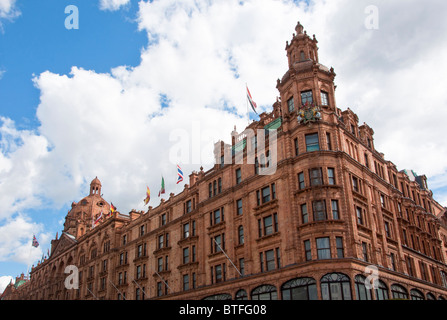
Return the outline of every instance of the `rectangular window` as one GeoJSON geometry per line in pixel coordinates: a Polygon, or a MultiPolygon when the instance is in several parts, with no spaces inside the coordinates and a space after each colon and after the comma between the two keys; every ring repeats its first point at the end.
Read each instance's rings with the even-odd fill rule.
{"type": "Polygon", "coordinates": [[[159,235],[158,238],[158,247],[159,249],[163,248],[164,242],[164,235],[159,235]]]}
{"type": "Polygon", "coordinates": [[[395,271],[396,271],[396,264],[395,255],[394,253],[390,253],[391,267],[392,270],[395,271]]]}
{"type": "Polygon", "coordinates": [[[383,194],[380,194],[380,199],[381,205],[384,209],[385,207],[385,198],[383,194]]]}
{"type": "Polygon", "coordinates": [[[321,150],[319,148],[319,144],[318,133],[313,133],[315,134],[309,134],[305,136],[306,146],[306,151],[309,152],[321,150]]]}
{"type": "Polygon", "coordinates": [[[215,282],[218,283],[223,281],[222,265],[219,265],[215,266],[215,282]]]}
{"type": "Polygon", "coordinates": [[[274,250],[269,250],[265,252],[266,264],[266,271],[272,270],[275,269],[275,257],[274,250]]]}
{"type": "Polygon", "coordinates": [[[314,221],[320,221],[327,220],[326,205],[325,200],[316,200],[318,201],[313,201],[313,215],[314,221]]]}
{"type": "Polygon", "coordinates": [[[298,175],[299,187],[300,190],[304,189],[305,187],[304,172],[300,172],[298,175]]]}
{"type": "Polygon", "coordinates": [[[301,207],[302,221],[303,225],[304,223],[308,223],[308,217],[307,204],[302,204],[301,207]]]}
{"type": "Polygon", "coordinates": [[[183,264],[189,263],[189,247],[185,247],[187,248],[183,248],[183,264]]]}
{"type": "Polygon", "coordinates": [[[258,233],[259,237],[269,235],[273,233],[278,232],[278,218],[277,213],[273,213],[275,214],[271,215],[261,218],[263,219],[258,219],[258,233]]]}
{"type": "Polygon", "coordinates": [[[241,215],[243,214],[242,199],[240,199],[236,201],[237,209],[237,215],[241,215]]]}
{"type": "Polygon", "coordinates": [[[369,261],[368,258],[368,254],[367,243],[363,242],[362,241],[362,246],[363,260],[365,261],[369,261]]]}
{"type": "Polygon", "coordinates": [[[314,168],[309,170],[310,185],[313,186],[318,186],[323,184],[322,177],[322,169],[320,168],[314,168]]]}
{"type": "Polygon", "coordinates": [[[187,223],[183,225],[183,239],[188,238],[190,235],[190,225],[191,224],[187,223]]]}
{"type": "Polygon", "coordinates": [[[352,177],[352,186],[354,191],[359,192],[359,186],[358,179],[356,177],[352,177]]]}
{"type": "Polygon", "coordinates": [[[322,238],[318,238],[316,239],[317,251],[317,255],[318,259],[329,259],[331,258],[330,245],[329,237],[326,237],[322,238]]]}
{"type": "Polygon", "coordinates": [[[224,209],[222,206],[222,208],[214,210],[214,211],[210,213],[210,225],[218,224],[219,223],[223,221],[224,221],[224,209]]]}
{"type": "Polygon", "coordinates": [[[328,184],[330,185],[334,185],[336,184],[335,175],[335,169],[333,168],[329,168],[327,169],[328,175],[328,184]]]}
{"type": "Polygon", "coordinates": [[[239,261],[239,271],[241,274],[242,275],[246,274],[244,272],[245,268],[244,267],[245,263],[244,262],[244,258],[240,258],[239,261]]]}
{"type": "Polygon", "coordinates": [[[256,135],[252,137],[251,140],[251,151],[255,151],[257,147],[257,137],[256,135]]]}
{"type": "Polygon", "coordinates": [[[362,210],[360,207],[356,207],[357,222],[359,225],[363,225],[364,224],[362,210]]]}
{"type": "Polygon", "coordinates": [[[295,156],[298,156],[299,154],[299,149],[298,138],[295,138],[294,140],[295,156]]]}
{"type": "Polygon", "coordinates": [[[157,268],[158,272],[164,271],[163,270],[163,259],[161,256],[159,259],[158,257],[157,264],[157,268]]]}
{"type": "Polygon", "coordinates": [[[294,102],[293,97],[289,99],[288,98],[287,103],[289,112],[295,111],[294,110],[294,102]]]}
{"type": "Polygon", "coordinates": [[[268,235],[273,233],[273,223],[272,216],[268,216],[263,218],[264,230],[264,235],[268,235]]]}
{"type": "Polygon", "coordinates": [[[311,90],[307,91],[301,92],[301,102],[302,106],[305,106],[307,104],[312,104],[313,102],[313,100],[312,91],[311,90]]]}
{"type": "Polygon", "coordinates": [[[323,91],[321,91],[321,102],[322,106],[327,106],[329,105],[328,98],[328,93],[323,91]]]}
{"type": "Polygon", "coordinates": [[[183,291],[189,290],[189,275],[187,274],[185,275],[183,275],[183,291]]]}
{"type": "Polygon", "coordinates": [[[266,187],[265,187],[261,190],[262,194],[262,203],[265,203],[270,201],[270,187],[268,186],[266,187]]]}
{"type": "Polygon", "coordinates": [[[186,213],[192,212],[191,211],[192,209],[191,204],[191,200],[188,200],[186,203],[186,213]]]}
{"type": "Polygon", "coordinates": [[[236,170],[236,184],[239,184],[241,182],[242,178],[241,173],[241,169],[239,168],[237,169],[236,170]]]}
{"type": "Polygon", "coordinates": [[[339,213],[338,200],[331,200],[332,212],[332,218],[335,220],[339,220],[340,216],[339,218],[339,213]]]}
{"type": "Polygon", "coordinates": [[[368,168],[371,168],[369,166],[369,162],[367,153],[364,153],[365,166],[368,168]]]}
{"type": "Polygon", "coordinates": [[[385,231],[387,237],[391,238],[391,235],[389,222],[385,221],[384,223],[385,231]]]}
{"type": "Polygon", "coordinates": [[[304,243],[305,251],[305,255],[306,261],[308,261],[312,260],[311,251],[311,245],[310,240],[305,240],[304,243]]]}
{"type": "Polygon", "coordinates": [[[337,257],[340,258],[344,258],[344,256],[343,241],[342,237],[336,237],[336,241],[337,257]]]}
{"type": "Polygon", "coordinates": [[[225,250],[225,234],[220,234],[222,235],[218,235],[212,238],[211,239],[211,243],[212,253],[217,253],[223,251],[221,250],[225,250]]]}
{"type": "Polygon", "coordinates": [[[221,222],[221,216],[220,209],[218,209],[214,211],[214,216],[213,214],[214,220],[214,224],[217,224],[221,222]]]}
{"type": "Polygon", "coordinates": [[[330,133],[326,133],[326,137],[327,149],[331,151],[332,150],[332,146],[330,133]]]}

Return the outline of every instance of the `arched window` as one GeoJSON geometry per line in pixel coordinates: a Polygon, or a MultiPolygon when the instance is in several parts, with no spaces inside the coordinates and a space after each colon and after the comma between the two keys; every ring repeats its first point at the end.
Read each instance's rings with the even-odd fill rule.
{"type": "Polygon", "coordinates": [[[321,288],[322,296],[323,300],[351,300],[351,294],[350,281],[349,277],[344,274],[340,273],[331,273],[324,275],[321,279],[321,288]]]}
{"type": "Polygon", "coordinates": [[[420,291],[416,289],[414,289],[410,290],[411,301],[412,300],[425,300],[424,297],[424,295],[420,291]]]}
{"type": "Polygon", "coordinates": [[[439,300],[446,300],[443,296],[439,296],[438,299],[439,300]]]}
{"type": "Polygon", "coordinates": [[[356,275],[355,278],[355,285],[356,299],[359,300],[372,300],[372,296],[371,292],[372,290],[367,288],[365,284],[366,280],[366,277],[362,275],[356,275]]]}
{"type": "Polygon", "coordinates": [[[298,278],[290,280],[283,284],[281,288],[282,296],[282,300],[318,300],[317,288],[315,279],[308,277],[304,277],[302,278],[298,278]]]}
{"type": "Polygon", "coordinates": [[[271,285],[261,285],[254,289],[251,294],[251,299],[254,300],[277,300],[277,291],[275,287],[271,285]]]}
{"type": "Polygon", "coordinates": [[[388,300],[389,298],[388,289],[386,285],[383,281],[379,280],[379,284],[377,289],[375,289],[376,299],[379,300],[388,300]]]}
{"type": "Polygon", "coordinates": [[[230,294],[225,294],[225,293],[223,294],[218,294],[209,296],[204,298],[203,300],[232,300],[232,298],[230,294]]]}
{"type": "Polygon", "coordinates": [[[246,291],[243,289],[239,289],[241,290],[237,291],[235,298],[235,300],[248,300],[248,296],[246,291]]]}
{"type": "Polygon", "coordinates": [[[397,284],[393,284],[391,287],[391,291],[393,299],[408,299],[408,293],[406,289],[402,286],[397,284]]]}
{"type": "Polygon", "coordinates": [[[305,59],[305,55],[304,51],[301,51],[300,54],[300,61],[304,61],[305,59]]]}
{"type": "Polygon", "coordinates": [[[427,296],[427,300],[436,300],[435,296],[431,293],[427,293],[426,298],[427,296]]]}

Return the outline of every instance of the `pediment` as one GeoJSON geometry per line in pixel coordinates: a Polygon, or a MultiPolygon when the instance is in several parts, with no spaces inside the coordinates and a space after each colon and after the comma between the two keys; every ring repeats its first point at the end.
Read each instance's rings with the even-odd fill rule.
{"type": "Polygon", "coordinates": [[[74,236],[70,235],[65,232],[63,232],[61,236],[58,240],[52,240],[52,245],[51,256],[56,256],[75,244],[77,243],[76,238],[75,240],[74,236]]]}

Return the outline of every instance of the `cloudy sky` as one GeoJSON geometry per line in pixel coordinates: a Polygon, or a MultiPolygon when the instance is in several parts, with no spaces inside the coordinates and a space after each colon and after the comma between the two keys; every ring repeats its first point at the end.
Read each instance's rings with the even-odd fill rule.
{"type": "Polygon", "coordinates": [[[212,144],[219,139],[229,141],[234,124],[241,132],[247,123],[245,89],[247,83],[254,99],[261,108],[268,111],[278,95],[275,82],[288,69],[284,43],[291,40],[297,21],[301,22],[310,35],[315,34],[319,42],[320,62],[336,70],[337,106],[342,109],[350,108],[375,131],[375,147],[401,169],[411,169],[428,177],[428,183],[439,203],[447,206],[447,150],[443,135],[443,124],[447,116],[446,79],[443,72],[447,69],[447,20],[443,18],[447,9],[447,2],[435,0],[367,0],[296,1],[288,0],[168,0],[149,1],[124,0],[0,0],[0,293],[9,281],[47,253],[52,238],[62,230],[64,218],[71,204],[88,194],[89,183],[97,176],[102,181],[104,198],[126,214],[132,209],[143,210],[146,185],[152,189],[151,205],[156,206],[161,176],[165,178],[167,193],[181,191],[184,186],[176,185],[176,164],[181,162],[186,178],[191,171],[211,167],[212,144]],[[33,233],[41,243],[37,249],[30,246],[33,233]],[[178,145],[185,146],[187,152],[176,153],[178,145]],[[76,5],[77,11],[65,11],[68,5],[76,5]],[[75,20],[79,22],[77,29],[70,28],[75,20]]]}

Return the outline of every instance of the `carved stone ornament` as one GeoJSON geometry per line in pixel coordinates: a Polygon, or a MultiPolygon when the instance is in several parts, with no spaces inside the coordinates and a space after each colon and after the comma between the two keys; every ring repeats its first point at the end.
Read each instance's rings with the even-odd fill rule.
{"type": "Polygon", "coordinates": [[[313,122],[315,122],[321,119],[321,111],[319,106],[315,106],[314,104],[309,104],[307,101],[306,104],[299,109],[297,119],[300,124],[305,124],[313,122]]]}

